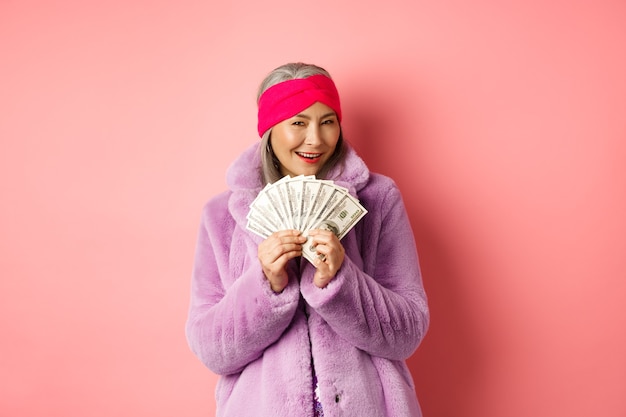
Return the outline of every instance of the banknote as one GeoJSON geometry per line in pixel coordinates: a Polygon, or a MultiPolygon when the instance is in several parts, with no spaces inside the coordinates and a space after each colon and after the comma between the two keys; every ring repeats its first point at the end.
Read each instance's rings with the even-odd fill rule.
{"type": "Polygon", "coordinates": [[[353,197],[345,192],[341,197],[339,201],[335,203],[326,215],[321,218],[306,231],[304,231],[304,236],[308,238],[303,247],[303,256],[311,262],[318,256],[314,246],[308,236],[308,230],[317,229],[324,229],[332,232],[341,240],[367,212],[363,206],[353,197]]]}
{"type": "Polygon", "coordinates": [[[282,224],[282,220],[279,214],[274,207],[266,190],[271,187],[269,183],[257,196],[251,204],[251,209],[247,215],[248,223],[261,221],[263,222],[262,226],[270,230],[279,230],[283,228],[282,224]]]}
{"type": "MultiPolygon", "coordinates": [[[[324,229],[332,231],[340,240],[367,214],[367,210],[361,205],[358,199],[351,195],[347,189],[336,184],[332,181],[317,179],[313,176],[305,176],[301,175],[293,177],[286,176],[275,182],[264,187],[250,205],[250,210],[247,216],[247,229],[265,239],[278,230],[292,229],[299,230],[308,238],[308,232],[313,229],[324,229]]],[[[309,238],[303,246],[303,255],[309,262],[314,262],[315,258],[323,256],[316,251],[309,238]]]]}

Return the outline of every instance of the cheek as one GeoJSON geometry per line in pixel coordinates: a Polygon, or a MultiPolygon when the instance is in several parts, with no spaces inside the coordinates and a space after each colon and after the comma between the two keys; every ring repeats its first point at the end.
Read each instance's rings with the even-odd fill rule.
{"type": "Polygon", "coordinates": [[[292,130],[286,129],[281,132],[279,140],[281,146],[288,148],[290,148],[296,145],[300,142],[300,138],[298,134],[292,130]]]}
{"type": "Polygon", "coordinates": [[[337,144],[341,133],[340,128],[337,128],[333,129],[329,129],[329,131],[327,137],[327,144],[332,147],[334,148],[337,144]]]}
{"type": "Polygon", "coordinates": [[[280,153],[286,151],[290,146],[291,139],[289,135],[283,130],[277,130],[272,136],[271,141],[273,149],[276,153],[280,153]]]}

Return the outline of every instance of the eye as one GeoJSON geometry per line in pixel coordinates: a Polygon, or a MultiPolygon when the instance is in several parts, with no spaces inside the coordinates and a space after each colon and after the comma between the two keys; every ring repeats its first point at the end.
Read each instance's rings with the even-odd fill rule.
{"type": "Polygon", "coordinates": [[[335,121],[332,119],[327,119],[322,122],[322,124],[327,125],[333,124],[335,121]]]}
{"type": "Polygon", "coordinates": [[[304,126],[304,122],[303,121],[299,121],[297,120],[292,122],[292,125],[299,126],[304,126]]]}

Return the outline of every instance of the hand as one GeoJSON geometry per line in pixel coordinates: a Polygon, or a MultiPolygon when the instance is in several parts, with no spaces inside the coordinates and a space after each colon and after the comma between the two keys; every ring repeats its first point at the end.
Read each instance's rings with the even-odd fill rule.
{"type": "Polygon", "coordinates": [[[296,230],[283,230],[274,233],[261,243],[258,248],[258,258],[262,266],[263,271],[270,284],[271,287],[274,292],[280,292],[288,285],[288,275],[286,269],[287,262],[291,259],[302,255],[302,244],[306,242],[306,238],[302,236],[301,232],[296,230]]]}
{"type": "Polygon", "coordinates": [[[328,230],[320,229],[310,230],[308,234],[312,240],[312,244],[315,245],[316,252],[320,255],[315,261],[316,272],[313,281],[316,286],[323,289],[335,276],[344,261],[345,253],[344,248],[335,234],[328,230]]]}

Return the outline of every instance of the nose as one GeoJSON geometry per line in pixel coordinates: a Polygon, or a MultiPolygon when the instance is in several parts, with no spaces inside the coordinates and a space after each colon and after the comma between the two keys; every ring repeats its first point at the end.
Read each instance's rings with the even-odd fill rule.
{"type": "Polygon", "coordinates": [[[316,145],[321,143],[322,142],[321,131],[320,126],[314,123],[311,123],[308,127],[306,136],[305,140],[305,144],[310,145],[316,145]]]}

